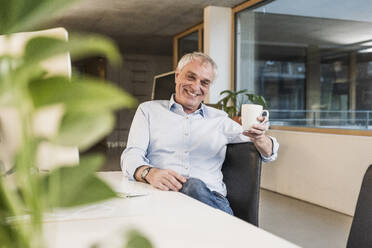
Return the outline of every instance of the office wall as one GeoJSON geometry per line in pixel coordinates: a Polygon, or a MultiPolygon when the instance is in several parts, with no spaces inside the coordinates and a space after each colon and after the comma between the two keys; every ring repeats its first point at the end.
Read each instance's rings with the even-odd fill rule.
{"type": "MultiPolygon", "coordinates": [[[[137,99],[139,103],[150,100],[151,98],[153,79],[154,76],[172,70],[172,56],[168,55],[140,54],[134,53],[123,54],[123,64],[119,67],[113,67],[107,64],[106,72],[105,74],[108,80],[119,86],[132,95],[137,99]]],[[[116,112],[116,123],[114,128],[111,133],[104,138],[97,144],[85,153],[97,152],[105,155],[106,159],[105,163],[101,170],[108,171],[113,171],[120,170],[120,156],[126,145],[129,131],[133,117],[135,113],[136,109],[125,109],[125,108],[116,112]]]]}
{"type": "Polygon", "coordinates": [[[372,137],[298,132],[274,130],[270,130],[269,133],[277,138],[280,144],[278,160],[268,164],[264,164],[262,174],[262,187],[282,194],[290,196],[353,216],[363,176],[369,164],[372,164],[372,137]]]}
{"type": "MultiPolygon", "coordinates": [[[[154,76],[163,73],[167,72],[172,70],[172,56],[164,55],[166,56],[146,54],[125,54],[123,57],[123,65],[119,68],[108,66],[107,71],[107,79],[118,85],[129,93],[136,97],[139,103],[151,100],[153,81],[154,76]]],[[[113,131],[106,139],[107,145],[114,148],[120,146],[122,150],[125,147],[130,126],[136,109],[123,109],[117,112],[117,122],[113,131]]]]}

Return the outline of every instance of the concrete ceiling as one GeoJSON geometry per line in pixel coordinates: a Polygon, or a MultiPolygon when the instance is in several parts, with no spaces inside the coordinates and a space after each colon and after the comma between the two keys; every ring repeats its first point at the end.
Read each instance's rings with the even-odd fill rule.
{"type": "Polygon", "coordinates": [[[203,9],[207,6],[211,6],[233,7],[245,1],[246,0],[143,0],[83,0],[67,9],[48,26],[63,26],[69,31],[76,31],[93,32],[103,34],[115,39],[123,50],[140,53],[153,53],[166,54],[170,55],[172,52],[172,37],[190,27],[203,22],[203,9]]]}
{"type": "MultiPolygon", "coordinates": [[[[114,39],[125,53],[143,53],[172,55],[172,40],[173,36],[194,25],[201,23],[203,19],[203,9],[207,6],[233,7],[246,1],[244,0],[82,0],[67,9],[51,23],[47,26],[63,26],[69,31],[80,31],[104,34],[114,39]]],[[[322,47],[331,47],[355,43],[372,39],[372,28],[369,8],[353,1],[341,0],[343,6],[347,6],[347,10],[339,8],[334,12],[328,0],[318,0],[314,1],[300,0],[301,4],[293,5],[291,0],[276,0],[255,10],[256,38],[259,44],[304,47],[311,45],[318,45],[322,47]]],[[[360,3],[367,0],[354,0],[360,3]]]]}

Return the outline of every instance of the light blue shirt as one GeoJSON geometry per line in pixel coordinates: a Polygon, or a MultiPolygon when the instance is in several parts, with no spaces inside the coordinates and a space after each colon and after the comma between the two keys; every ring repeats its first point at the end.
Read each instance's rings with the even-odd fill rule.
{"type": "MultiPolygon", "coordinates": [[[[171,169],[186,177],[192,177],[200,179],[207,185],[210,190],[219,192],[226,197],[226,189],[223,179],[221,168],[225,158],[227,143],[238,143],[250,141],[249,137],[242,134],[243,130],[240,125],[228,117],[226,113],[220,110],[202,104],[200,109],[190,114],[185,113],[182,106],[174,101],[173,96],[170,100],[159,100],[146,102],[139,105],[133,120],[130,130],[127,145],[121,156],[121,167],[123,171],[130,179],[134,180],[133,176],[135,171],[139,166],[146,165],[153,167],[164,169],[171,169]]],[[[272,161],[276,159],[279,145],[275,138],[271,137],[273,144],[273,154],[269,157],[261,156],[264,162],[272,161]]]]}

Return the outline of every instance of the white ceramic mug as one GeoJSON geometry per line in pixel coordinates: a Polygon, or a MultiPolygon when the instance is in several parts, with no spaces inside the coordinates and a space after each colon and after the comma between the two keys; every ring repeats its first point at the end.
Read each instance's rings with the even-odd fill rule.
{"type": "Polygon", "coordinates": [[[243,130],[249,130],[252,126],[253,124],[257,124],[261,123],[257,120],[258,117],[263,115],[263,113],[267,113],[266,114],[264,122],[266,122],[267,121],[269,117],[269,113],[268,110],[263,110],[263,108],[261,105],[253,104],[243,104],[241,108],[241,117],[243,130]]]}

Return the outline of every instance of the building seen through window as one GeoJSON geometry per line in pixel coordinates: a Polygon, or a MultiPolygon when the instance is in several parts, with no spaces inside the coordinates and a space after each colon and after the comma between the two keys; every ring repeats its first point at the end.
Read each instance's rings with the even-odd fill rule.
{"type": "Polygon", "coordinates": [[[313,1],[300,0],[294,5],[292,0],[277,0],[254,9],[247,9],[236,14],[235,22],[235,84],[237,90],[246,89],[257,94],[264,95],[269,104],[271,125],[303,126],[332,128],[363,129],[371,129],[372,123],[372,15],[372,7],[365,1],[349,1],[343,0],[338,2],[317,0],[313,1]]]}

